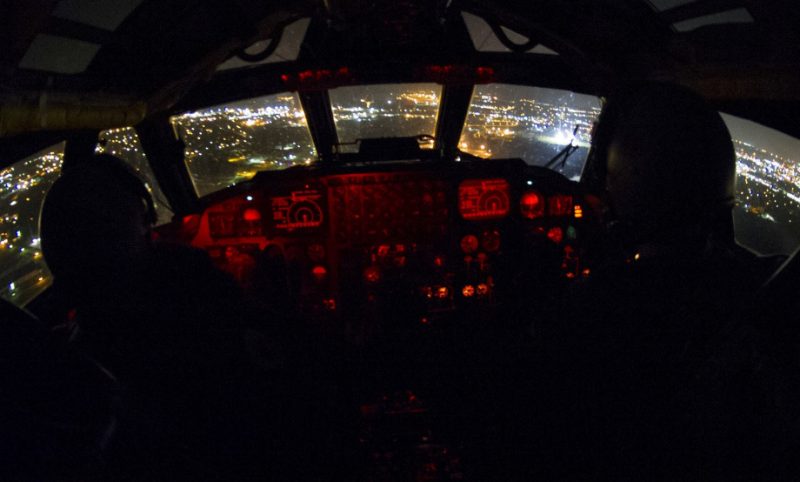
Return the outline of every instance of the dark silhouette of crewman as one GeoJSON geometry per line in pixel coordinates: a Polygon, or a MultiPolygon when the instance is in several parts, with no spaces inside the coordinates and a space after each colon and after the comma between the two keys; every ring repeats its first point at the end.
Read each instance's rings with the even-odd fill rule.
{"type": "Polygon", "coordinates": [[[234,281],[213,267],[205,252],[154,242],[151,230],[155,219],[154,205],[142,181],[123,161],[108,155],[98,155],[64,171],[48,193],[42,212],[41,229],[43,254],[54,276],[53,292],[62,300],[67,300],[78,325],[70,335],[70,343],[109,369],[127,390],[130,418],[118,443],[132,445],[119,449],[120,467],[132,468],[138,465],[158,472],[159,476],[208,476],[210,470],[218,470],[226,456],[238,456],[234,449],[245,434],[237,432],[246,423],[237,416],[251,370],[244,343],[242,298],[234,281]]]}
{"type": "Polygon", "coordinates": [[[681,87],[650,83],[611,96],[595,128],[593,144],[582,181],[608,199],[606,264],[585,287],[579,287],[573,300],[573,325],[566,351],[577,353],[575,367],[580,396],[587,401],[597,467],[605,477],[621,480],[674,480],[768,478],[780,476],[783,467],[778,384],[770,367],[771,360],[758,333],[738,316],[757,287],[748,266],[736,252],[731,212],[734,202],[735,152],[724,121],[701,97],[681,87]]]}
{"type": "Polygon", "coordinates": [[[106,366],[126,389],[127,419],[122,417],[112,469],[118,471],[110,476],[138,477],[149,480],[238,480],[254,478],[334,478],[334,467],[342,465],[342,438],[355,440],[341,426],[331,387],[299,373],[302,369],[268,350],[281,340],[269,340],[246,328],[258,325],[255,319],[262,316],[247,304],[240,288],[229,275],[215,268],[205,251],[154,241],[151,229],[156,219],[153,203],[143,182],[121,159],[101,154],[65,170],[46,197],[41,220],[42,251],[54,277],[51,306],[68,307],[77,326],[69,336],[71,344],[106,366]]]}

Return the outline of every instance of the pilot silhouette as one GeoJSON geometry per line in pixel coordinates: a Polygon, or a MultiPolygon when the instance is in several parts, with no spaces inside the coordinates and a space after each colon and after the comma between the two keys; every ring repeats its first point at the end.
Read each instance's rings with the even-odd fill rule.
{"type": "Polygon", "coordinates": [[[783,462],[767,440],[775,441],[780,430],[769,356],[757,333],[738,314],[756,287],[752,273],[739,255],[734,241],[731,211],[734,202],[735,154],[731,138],[721,116],[699,96],[679,86],[650,83],[611,96],[596,125],[592,149],[581,181],[605,196],[608,202],[608,230],[607,263],[574,299],[581,341],[571,348],[585,349],[584,365],[577,370],[584,381],[596,388],[588,396],[595,404],[594,428],[604,468],[612,478],[679,479],[761,476],[779,473],[783,462]]]}
{"type": "MultiPolygon", "coordinates": [[[[41,219],[42,251],[54,277],[53,296],[69,302],[78,324],[69,342],[108,368],[127,389],[128,399],[141,417],[121,423],[119,443],[128,447],[119,449],[120,467],[159,470],[167,465],[205,472],[231,453],[241,433],[230,433],[245,424],[236,412],[251,369],[244,349],[242,298],[233,280],[213,266],[205,252],[154,242],[150,231],[156,219],[152,200],[141,179],[123,161],[108,155],[97,155],[65,170],[46,196],[41,219]],[[188,464],[186,456],[197,460],[188,464]]],[[[141,477],[156,477],[152,472],[141,477]]]]}
{"type": "Polygon", "coordinates": [[[127,389],[128,418],[121,421],[114,462],[121,475],[139,480],[246,480],[267,470],[280,479],[281,470],[313,478],[337,463],[329,447],[343,436],[336,416],[329,414],[331,401],[320,395],[320,385],[297,373],[301,369],[278,360],[265,366],[261,361],[276,358],[262,349],[280,343],[247,329],[266,315],[252,311],[232,277],[214,267],[206,252],[152,240],[151,230],[156,218],[151,197],[141,180],[122,160],[108,155],[97,155],[65,170],[46,196],[41,222],[42,251],[55,279],[50,299],[66,300],[78,323],[70,343],[107,367],[127,389]]]}

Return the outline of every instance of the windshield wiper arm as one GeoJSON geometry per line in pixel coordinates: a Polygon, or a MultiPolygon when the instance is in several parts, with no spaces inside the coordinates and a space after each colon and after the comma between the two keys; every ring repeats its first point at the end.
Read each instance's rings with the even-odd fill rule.
{"type": "Polygon", "coordinates": [[[575,139],[577,135],[580,125],[576,124],[572,134],[572,138],[568,144],[558,153],[550,160],[543,167],[550,169],[561,159],[561,163],[560,170],[564,168],[568,159],[579,147],[579,146],[575,144],[575,139]]]}

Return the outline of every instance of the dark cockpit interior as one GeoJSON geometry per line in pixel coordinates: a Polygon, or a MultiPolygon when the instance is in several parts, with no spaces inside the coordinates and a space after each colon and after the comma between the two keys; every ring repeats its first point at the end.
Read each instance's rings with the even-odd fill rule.
{"type": "Polygon", "coordinates": [[[0,474],[6,480],[793,480],[797,473],[800,332],[794,324],[800,236],[800,123],[800,14],[792,2],[732,0],[520,1],[424,0],[308,0],[282,5],[253,1],[37,0],[0,7],[0,190],[0,331],[5,332],[0,405],[7,426],[0,427],[0,474]]]}

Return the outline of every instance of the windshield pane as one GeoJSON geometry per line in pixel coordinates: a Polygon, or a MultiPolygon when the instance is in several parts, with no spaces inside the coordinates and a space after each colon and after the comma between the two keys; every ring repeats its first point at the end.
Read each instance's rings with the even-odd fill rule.
{"type": "Polygon", "coordinates": [[[459,150],[484,158],[521,158],[531,165],[545,165],[571,142],[579,148],[563,164],[560,160],[553,168],[572,179],[578,179],[582,171],[591,141],[591,130],[600,113],[601,103],[598,97],[553,89],[504,84],[488,84],[475,87],[465,123],[459,143],[459,150]]]}
{"type": "Polygon", "coordinates": [[[51,284],[52,276],[41,254],[39,231],[39,218],[45,196],[50,187],[60,175],[63,158],[63,143],[51,147],[18,162],[0,172],[0,265],[2,269],[0,276],[0,296],[19,306],[23,306],[32,300],[51,284]]]}
{"type": "Polygon", "coordinates": [[[725,114],[722,114],[734,141],[737,157],[737,201],[733,213],[736,239],[738,243],[760,254],[791,254],[800,244],[800,224],[797,220],[800,213],[800,157],[800,140],[753,122],[725,114]]]}
{"type": "Polygon", "coordinates": [[[178,135],[185,144],[184,158],[198,195],[203,196],[252,178],[260,171],[278,170],[301,164],[309,164],[316,158],[316,152],[298,96],[291,93],[282,93],[214,107],[173,117],[171,121],[178,135]]]}
{"type": "MultiPolygon", "coordinates": [[[[341,87],[329,91],[331,106],[338,137],[340,143],[354,143],[357,139],[390,137],[408,137],[420,135],[434,135],[442,87],[432,83],[415,83],[413,84],[388,84],[341,87]]],[[[423,143],[422,147],[433,147],[433,143],[423,143]]],[[[341,151],[347,152],[348,148],[341,151]]]]}
{"type": "Polygon", "coordinates": [[[158,219],[157,220],[158,225],[170,222],[173,214],[168,202],[160,188],[142,147],[137,132],[131,127],[103,130],[99,136],[99,141],[96,151],[100,153],[106,153],[118,157],[135,169],[145,182],[145,185],[153,198],[158,219]]]}

